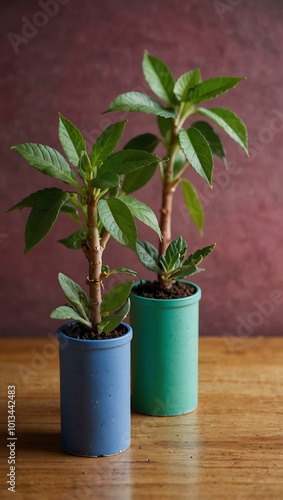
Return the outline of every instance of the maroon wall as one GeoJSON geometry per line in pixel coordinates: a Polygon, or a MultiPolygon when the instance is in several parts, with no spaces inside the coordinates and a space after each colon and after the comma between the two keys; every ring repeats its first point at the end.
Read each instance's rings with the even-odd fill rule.
{"type": "MultiPolygon", "coordinates": [[[[119,93],[144,85],[141,64],[144,49],[165,60],[177,76],[200,65],[204,78],[222,75],[246,76],[247,80],[230,93],[219,98],[219,105],[230,107],[241,116],[248,126],[250,141],[250,159],[246,158],[230,140],[225,138],[226,148],[232,171],[225,175],[221,163],[216,164],[213,192],[196,175],[191,174],[206,207],[205,231],[202,240],[186,216],[180,191],[176,197],[174,220],[174,236],[181,234],[189,242],[191,250],[216,241],[217,247],[206,263],[206,271],[194,279],[202,287],[201,318],[201,335],[222,335],[232,347],[244,335],[282,335],[283,258],[282,132],[283,128],[282,75],[282,38],[283,10],[281,0],[225,0],[221,1],[201,0],[122,0],[118,2],[83,0],[39,1],[1,0],[1,170],[1,214],[0,241],[1,263],[1,335],[45,335],[55,330],[57,323],[49,318],[50,310],[65,302],[56,279],[60,270],[83,284],[86,276],[86,263],[80,252],[69,251],[56,242],[73,230],[71,223],[63,215],[52,234],[40,245],[25,256],[23,239],[26,211],[4,214],[5,209],[37,189],[55,183],[34,170],[9,149],[11,145],[26,142],[39,142],[59,148],[57,136],[57,115],[59,111],[83,130],[88,141],[93,140],[109,123],[119,120],[120,115],[100,115],[113,98],[119,93]],[[44,4],[49,5],[49,15],[41,15],[44,4]],[[44,26],[27,28],[27,20],[44,26]]],[[[150,273],[144,271],[131,253],[114,244],[112,250],[108,249],[108,262],[113,265],[128,265],[142,272],[144,277],[150,278],[150,273]]],[[[153,118],[132,113],[124,140],[144,131],[156,131],[153,118]]],[[[139,194],[157,211],[159,204],[159,183],[158,178],[139,194]]],[[[155,242],[155,236],[142,228],[141,236],[155,242]]]]}

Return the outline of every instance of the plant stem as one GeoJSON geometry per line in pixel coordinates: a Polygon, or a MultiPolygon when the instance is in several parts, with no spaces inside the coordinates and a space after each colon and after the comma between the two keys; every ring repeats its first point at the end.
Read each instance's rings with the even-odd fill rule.
{"type": "Polygon", "coordinates": [[[87,212],[84,205],[78,200],[77,196],[72,196],[71,200],[74,205],[79,209],[85,220],[87,220],[87,212]]]}
{"type": "Polygon", "coordinates": [[[175,183],[173,181],[174,162],[174,158],[176,150],[177,130],[177,122],[175,119],[172,124],[172,128],[170,144],[167,152],[169,160],[165,168],[164,174],[162,194],[162,201],[160,221],[160,227],[162,235],[162,239],[159,244],[159,254],[164,255],[168,246],[171,241],[172,212],[173,197],[176,187],[175,183]]]}
{"type": "MultiPolygon", "coordinates": [[[[172,215],[173,198],[176,187],[176,183],[173,182],[174,172],[174,159],[177,145],[178,127],[177,120],[173,120],[171,134],[171,138],[167,153],[169,158],[169,160],[164,170],[164,174],[162,190],[162,203],[160,213],[160,227],[162,238],[159,244],[159,255],[164,255],[168,246],[171,241],[172,215]]],[[[165,280],[163,274],[159,274],[158,277],[160,285],[163,288],[169,289],[172,285],[171,281],[165,280]]]]}
{"type": "Polygon", "coordinates": [[[87,225],[88,229],[87,242],[87,249],[84,250],[89,263],[89,274],[87,279],[87,283],[89,287],[89,295],[90,305],[89,318],[92,324],[93,331],[96,331],[97,325],[101,320],[100,308],[102,300],[101,291],[101,279],[100,279],[102,264],[102,249],[100,244],[100,240],[98,228],[97,211],[97,201],[94,196],[94,189],[89,182],[89,195],[87,213],[88,218],[87,225]]]}
{"type": "Polygon", "coordinates": [[[174,190],[170,186],[170,181],[166,180],[167,174],[166,170],[164,179],[162,195],[162,203],[160,223],[160,228],[162,235],[162,239],[159,243],[159,254],[164,255],[169,244],[171,240],[171,228],[173,196],[174,190]]]}

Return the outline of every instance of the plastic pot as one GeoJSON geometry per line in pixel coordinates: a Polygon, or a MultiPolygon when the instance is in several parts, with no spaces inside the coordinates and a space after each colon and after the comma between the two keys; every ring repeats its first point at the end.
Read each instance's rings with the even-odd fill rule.
{"type": "Polygon", "coordinates": [[[186,298],[174,299],[155,299],[140,297],[131,291],[131,325],[133,329],[132,354],[132,406],[136,411],[146,414],[163,416],[178,415],[192,411],[198,406],[198,352],[199,330],[199,303],[201,296],[201,289],[193,283],[187,283],[196,289],[194,294],[186,298]]]}
{"type": "Polygon", "coordinates": [[[130,326],[123,323],[129,331],[123,336],[115,339],[97,340],[80,340],[69,337],[62,332],[64,325],[58,330],[60,357],[60,391],[61,413],[61,441],[63,449],[71,454],[90,457],[103,456],[117,454],[127,449],[130,444],[130,342],[132,338],[132,330],[130,326]]]}

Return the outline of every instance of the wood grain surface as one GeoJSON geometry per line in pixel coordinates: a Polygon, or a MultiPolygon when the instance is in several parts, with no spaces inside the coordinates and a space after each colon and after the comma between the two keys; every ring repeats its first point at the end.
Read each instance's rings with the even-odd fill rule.
{"type": "Polygon", "coordinates": [[[57,342],[51,335],[48,339],[0,339],[1,411],[1,472],[0,499],[13,498],[7,488],[8,458],[9,452],[7,445],[8,385],[16,385],[16,498],[33,500],[44,499],[60,500],[91,499],[202,499],[283,499],[283,338],[226,339],[201,337],[200,343],[199,386],[199,406],[193,413],[177,417],[152,417],[136,414],[132,414],[132,443],[130,448],[122,454],[106,458],[84,458],[67,455],[60,447],[59,388],[57,342]]]}

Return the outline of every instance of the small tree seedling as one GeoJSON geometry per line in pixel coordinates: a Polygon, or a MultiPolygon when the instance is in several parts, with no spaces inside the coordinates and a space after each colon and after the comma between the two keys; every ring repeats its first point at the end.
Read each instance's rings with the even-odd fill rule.
{"type": "Polygon", "coordinates": [[[25,234],[25,254],[35,247],[51,230],[59,214],[64,213],[71,217],[80,228],[59,242],[70,249],[82,249],[88,263],[88,276],[86,282],[89,291],[88,296],[83,289],[71,279],[60,273],[59,281],[64,293],[70,304],[58,307],[51,314],[52,318],[77,321],[86,327],[88,339],[110,334],[121,323],[128,313],[130,305],[128,297],[134,280],[128,280],[112,287],[104,295],[102,290],[105,279],[118,273],[136,277],[138,273],[125,267],[111,270],[103,261],[103,253],[111,235],[118,243],[136,251],[138,236],[134,217],[148,225],[160,235],[160,231],[156,217],[150,208],[132,196],[126,195],[120,191],[120,177],[146,167],[150,168],[161,160],[154,154],[136,149],[130,149],[114,152],[124,132],[126,121],[115,123],[109,126],[98,138],[89,155],[86,149],[86,142],[78,128],[59,114],[59,138],[64,152],[72,167],[57,150],[45,145],[30,143],[23,144],[11,147],[32,166],[41,172],[58,180],[68,187],[65,191],[57,187],[49,187],[33,193],[9,209],[11,210],[27,208],[31,209],[26,225],[25,234]]]}
{"type": "MultiPolygon", "coordinates": [[[[247,130],[242,120],[231,110],[220,107],[205,108],[202,104],[213,99],[237,86],[245,78],[225,76],[212,78],[202,81],[200,68],[197,68],[183,74],[175,81],[171,71],[163,61],[145,52],[142,66],[145,79],[152,91],[162,102],[144,93],[131,91],[117,96],[111,103],[107,111],[124,111],[139,112],[154,115],[157,119],[160,136],[149,133],[143,134],[133,138],[126,147],[139,147],[152,153],[160,143],[164,148],[165,160],[159,162],[161,185],[160,231],[162,235],[158,250],[152,245],[145,242],[138,242],[138,254],[141,261],[146,267],[158,274],[161,287],[170,289],[173,280],[189,276],[196,272],[195,266],[210,253],[214,244],[199,250],[184,260],[184,251],[186,244],[180,236],[172,242],[172,211],[176,189],[181,184],[185,204],[192,219],[199,231],[203,233],[204,211],[196,190],[186,176],[192,167],[212,188],[214,157],[219,157],[228,169],[225,152],[221,139],[209,122],[213,122],[248,153],[247,138],[247,130]],[[197,115],[203,118],[188,125],[187,121],[197,115]]],[[[157,165],[153,164],[145,171],[137,171],[130,175],[126,174],[121,189],[127,194],[131,193],[139,189],[149,181],[155,172],[157,165]]]]}

